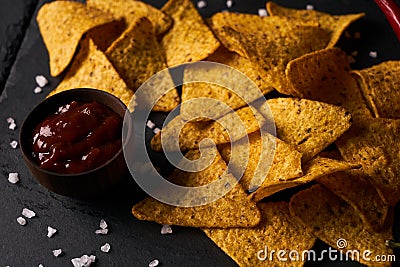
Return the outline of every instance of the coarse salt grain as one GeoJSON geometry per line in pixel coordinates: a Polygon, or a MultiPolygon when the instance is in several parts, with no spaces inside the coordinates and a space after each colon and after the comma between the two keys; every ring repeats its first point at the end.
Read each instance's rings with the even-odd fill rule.
{"type": "Polygon", "coordinates": [[[47,227],[48,234],[47,232],[47,237],[50,238],[56,233],[57,233],[57,229],[54,228],[50,226],[47,227]]]}
{"type": "Polygon", "coordinates": [[[55,249],[57,250],[53,250],[52,252],[55,257],[57,257],[61,255],[62,254],[62,250],[60,249],[55,249]]]}
{"type": "Polygon", "coordinates": [[[262,17],[268,16],[267,10],[265,9],[258,9],[258,15],[262,17]]]}
{"type": "Polygon", "coordinates": [[[42,92],[43,91],[41,87],[38,86],[34,88],[33,92],[36,94],[38,94],[42,92]]]}
{"type": "Polygon", "coordinates": [[[6,119],[7,123],[12,124],[10,123],[15,123],[15,120],[11,117],[9,117],[6,119]]]}
{"type": "Polygon", "coordinates": [[[108,226],[105,220],[103,219],[102,218],[99,225],[101,229],[106,229],[108,226]]]}
{"type": "Polygon", "coordinates": [[[15,130],[17,125],[15,124],[17,123],[14,122],[10,123],[8,128],[11,130],[15,130]]]}
{"type": "Polygon", "coordinates": [[[24,208],[22,212],[22,215],[30,219],[31,218],[35,217],[36,216],[35,212],[29,209],[25,208],[24,208]]]}
{"type": "Polygon", "coordinates": [[[23,226],[26,225],[26,220],[22,217],[18,217],[17,220],[18,223],[23,226]]]}
{"type": "Polygon", "coordinates": [[[19,178],[19,174],[17,173],[9,173],[8,177],[8,181],[13,184],[14,184],[18,183],[20,179],[19,178]]]}
{"type": "Polygon", "coordinates": [[[100,248],[102,252],[107,253],[110,251],[111,247],[109,243],[105,243],[102,247],[101,245],[101,248],[100,248]]]}
{"type": "Polygon", "coordinates": [[[43,87],[48,84],[48,80],[42,75],[37,75],[35,78],[36,83],[41,87],[43,87]]]}
{"type": "Polygon", "coordinates": [[[164,224],[161,229],[161,234],[163,235],[168,234],[172,234],[172,228],[168,225],[164,224]]]}
{"type": "Polygon", "coordinates": [[[306,10],[314,10],[314,6],[309,4],[307,5],[306,6],[306,10]]]}
{"type": "Polygon", "coordinates": [[[96,259],[97,258],[93,255],[87,256],[89,255],[84,255],[79,258],[77,258],[71,259],[71,263],[72,263],[74,267],[87,267],[91,265],[91,263],[94,263],[96,259]]]}
{"type": "Polygon", "coordinates": [[[152,129],[156,126],[155,125],[151,120],[148,120],[146,125],[147,125],[148,128],[152,129]]]}
{"type": "Polygon", "coordinates": [[[45,267],[41,264],[39,264],[38,267],[45,267]]]}
{"type": "Polygon", "coordinates": [[[153,129],[153,133],[156,134],[157,134],[162,130],[157,127],[153,129]]]}
{"type": "Polygon", "coordinates": [[[197,7],[201,9],[202,8],[208,7],[207,6],[207,2],[205,1],[198,1],[197,3],[197,7]]]}
{"type": "Polygon", "coordinates": [[[226,2],[226,6],[229,8],[231,8],[233,5],[233,1],[231,0],[227,0],[226,2]]]}
{"type": "Polygon", "coordinates": [[[100,230],[96,230],[95,233],[95,234],[99,234],[106,235],[108,233],[108,229],[98,229],[100,230]]]}
{"type": "Polygon", "coordinates": [[[373,58],[377,58],[377,52],[375,51],[370,51],[369,54],[370,57],[373,58]]]}
{"type": "Polygon", "coordinates": [[[149,263],[149,267],[155,267],[159,265],[159,260],[156,259],[154,260],[149,263]]]}
{"type": "Polygon", "coordinates": [[[18,142],[16,140],[12,140],[10,143],[10,146],[14,149],[16,149],[18,146],[18,142]]]}

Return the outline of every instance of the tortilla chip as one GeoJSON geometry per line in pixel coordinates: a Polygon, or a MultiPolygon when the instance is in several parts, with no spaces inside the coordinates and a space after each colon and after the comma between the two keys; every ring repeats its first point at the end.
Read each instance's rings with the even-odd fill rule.
{"type": "Polygon", "coordinates": [[[372,67],[358,71],[353,71],[353,73],[357,74],[361,82],[360,86],[365,97],[371,109],[376,117],[398,119],[400,119],[400,61],[387,61],[372,67]]]}
{"type": "Polygon", "coordinates": [[[352,206],[368,228],[372,231],[380,232],[384,225],[389,208],[373,185],[369,182],[370,178],[364,175],[359,171],[347,171],[345,172],[339,172],[325,176],[319,179],[318,182],[352,206]]]}
{"type": "MultiPolygon", "coordinates": [[[[277,133],[277,137],[295,147],[303,156],[302,160],[304,164],[333,142],[349,128],[351,124],[351,117],[350,113],[341,107],[315,101],[305,99],[285,98],[269,99],[264,105],[268,105],[273,115],[277,133]]],[[[261,114],[265,109],[260,109],[261,114]]]]}
{"type": "Polygon", "coordinates": [[[166,51],[167,63],[169,67],[189,62],[194,62],[202,60],[211,54],[218,48],[220,44],[211,31],[207,26],[190,0],[170,0],[163,6],[162,10],[173,19],[173,26],[164,36],[162,40],[162,44],[166,51]]]}
{"type": "MultiPolygon", "coordinates": [[[[167,68],[165,61],[165,56],[160,46],[157,41],[152,24],[147,18],[141,17],[108,48],[105,54],[131,90],[135,92],[140,86],[156,73],[167,68]]],[[[176,89],[168,91],[153,108],[154,111],[172,111],[179,103],[179,96],[176,89]]],[[[168,76],[166,83],[173,85],[172,77],[168,76]]],[[[149,95],[149,99],[155,96],[149,95]]]]}
{"type": "Polygon", "coordinates": [[[337,241],[344,238],[347,242],[347,246],[340,250],[344,253],[349,252],[344,255],[352,256],[357,255],[350,252],[356,249],[360,254],[359,260],[355,256],[354,260],[358,260],[368,266],[391,266],[390,262],[365,261],[361,254],[367,250],[371,251],[370,259],[374,259],[375,255],[388,255],[393,254],[393,251],[385,245],[385,241],[392,238],[392,218],[388,218],[387,224],[384,231],[378,233],[366,229],[361,219],[353,208],[343,200],[326,189],[321,185],[314,185],[313,187],[302,191],[293,196],[289,206],[291,214],[312,231],[314,235],[334,248],[338,248],[337,241]]]}
{"type": "Polygon", "coordinates": [[[317,156],[327,158],[338,160],[343,160],[343,159],[338,149],[336,148],[333,150],[325,150],[320,152],[317,156]]]}
{"type": "Polygon", "coordinates": [[[110,45],[125,31],[127,27],[127,23],[123,20],[122,19],[111,23],[105,24],[92,29],[87,32],[86,37],[92,39],[95,44],[101,51],[105,52],[110,45]]]}
{"type": "Polygon", "coordinates": [[[272,16],[280,16],[292,18],[301,19],[305,21],[315,21],[319,23],[323,29],[330,33],[331,39],[327,47],[332,47],[336,44],[344,30],[353,22],[365,16],[365,13],[352,14],[342,15],[333,15],[318,11],[314,10],[298,10],[284,7],[280,6],[275,3],[271,2],[267,2],[266,6],[268,13],[272,16]]]}
{"type": "Polygon", "coordinates": [[[102,10],[111,14],[115,17],[124,20],[127,24],[127,28],[131,27],[140,17],[145,17],[149,19],[154,27],[156,35],[160,35],[167,31],[171,27],[172,23],[171,18],[159,10],[150,5],[140,1],[128,0],[87,0],[86,2],[89,7],[93,7],[102,10]]]}
{"type": "Polygon", "coordinates": [[[54,1],[43,5],[40,9],[37,16],[37,22],[44,42],[47,48],[49,54],[50,68],[50,72],[52,76],[59,76],[72,60],[80,40],[85,32],[93,28],[108,23],[113,22],[114,18],[109,14],[96,9],[88,7],[82,3],[70,1],[54,1]]]}
{"type": "Polygon", "coordinates": [[[332,173],[354,169],[361,166],[358,164],[351,163],[344,161],[340,161],[321,157],[317,157],[306,163],[303,167],[303,171],[304,175],[300,177],[294,179],[283,181],[278,180],[265,182],[260,188],[249,196],[257,202],[273,194],[286,189],[291,188],[309,183],[324,176],[332,173]]]}
{"type": "Polygon", "coordinates": [[[287,63],[291,60],[310,52],[322,49],[329,43],[329,36],[327,32],[317,26],[308,26],[311,24],[315,25],[315,23],[306,23],[300,20],[290,19],[279,17],[260,17],[256,15],[226,13],[218,13],[213,16],[211,21],[212,27],[218,38],[228,49],[248,58],[251,63],[268,85],[273,87],[281,93],[290,94],[291,90],[284,74],[287,63]]]}
{"type": "Polygon", "coordinates": [[[91,39],[86,38],[81,41],[79,51],[64,78],[57,88],[52,91],[49,96],[60,92],[76,88],[92,88],[108,92],[116,96],[126,105],[132,110],[135,104],[133,91],[128,88],[125,83],[120,77],[106,57],[95,45],[91,39]]]}
{"type": "Polygon", "coordinates": [[[400,131],[400,120],[385,119],[379,118],[367,118],[355,120],[350,130],[337,140],[336,144],[341,154],[345,160],[356,162],[362,164],[362,169],[367,175],[371,177],[371,183],[381,191],[384,198],[390,206],[394,206],[400,199],[400,145],[398,138],[400,131]]]}
{"type": "MultiPolygon", "coordinates": [[[[247,195],[241,187],[239,183],[231,190],[221,198],[211,203],[205,205],[193,207],[178,207],[165,204],[149,197],[135,205],[132,210],[133,215],[140,220],[149,220],[164,224],[197,227],[217,227],[221,228],[234,227],[251,227],[257,225],[261,219],[261,215],[255,203],[247,199],[247,195]]],[[[198,172],[186,172],[176,169],[171,175],[171,179],[177,184],[184,186],[204,186],[224,176],[236,181],[232,175],[226,173],[227,167],[221,156],[217,153],[211,165],[202,171],[198,172]]],[[[184,156],[190,160],[198,159],[200,155],[199,150],[191,150],[184,156]]]]}
{"type": "Polygon", "coordinates": [[[310,53],[289,62],[286,69],[286,74],[289,82],[294,90],[294,96],[323,102],[341,106],[350,112],[353,117],[372,117],[372,116],[361,93],[356,80],[350,72],[350,67],[348,63],[347,56],[340,48],[330,48],[310,53]]]}
{"type": "MultiPolygon", "coordinates": [[[[232,149],[230,144],[221,145],[218,148],[225,162],[230,164],[230,170],[235,177],[239,178],[238,172],[240,172],[241,166],[247,162],[247,166],[240,180],[242,187],[246,190],[255,191],[254,187],[258,185],[261,180],[262,184],[261,187],[262,187],[270,183],[292,179],[303,175],[301,167],[301,153],[283,141],[270,135],[265,135],[261,138],[259,131],[249,135],[249,159],[243,159],[243,162],[231,162],[231,157],[232,149]],[[257,168],[260,168],[259,164],[264,165],[271,165],[267,173],[262,173],[256,172],[257,168]],[[262,151],[265,153],[270,153],[273,155],[263,155],[268,160],[262,161],[262,151]],[[272,165],[269,161],[269,156],[273,156],[272,165]],[[266,143],[268,147],[271,149],[262,149],[266,143]],[[272,148],[276,151],[271,151],[272,148]]],[[[247,148],[247,141],[242,139],[235,143],[239,151],[247,148]]]]}
{"type": "Polygon", "coordinates": [[[301,254],[302,251],[311,249],[316,240],[307,228],[295,222],[289,212],[288,203],[284,202],[272,202],[270,203],[260,203],[259,207],[262,214],[262,219],[259,225],[254,228],[207,229],[202,229],[207,236],[240,266],[303,266],[305,262],[303,262],[300,254],[296,261],[291,261],[287,255],[288,261],[279,260],[274,254],[273,260],[269,260],[269,254],[273,250],[277,251],[282,250],[289,251],[296,250],[301,254]],[[260,258],[266,257],[265,261],[258,260],[257,254],[260,258]],[[260,254],[259,251],[265,249],[267,246],[268,250],[260,254]]]}
{"type": "Polygon", "coordinates": [[[215,121],[209,122],[187,122],[178,115],[165,126],[160,133],[156,134],[151,141],[151,148],[156,151],[176,151],[175,140],[179,135],[179,148],[183,151],[199,148],[199,144],[203,139],[208,138],[212,140],[217,145],[236,141],[242,138],[247,134],[249,134],[259,130],[264,125],[265,121],[262,115],[255,110],[249,107],[245,107],[238,110],[234,113],[230,113],[215,121]],[[238,116],[241,121],[241,125],[236,125],[236,120],[233,119],[238,116]],[[234,129],[230,132],[224,129],[225,124],[227,129],[234,129]],[[166,139],[161,144],[161,136],[166,139]]]}

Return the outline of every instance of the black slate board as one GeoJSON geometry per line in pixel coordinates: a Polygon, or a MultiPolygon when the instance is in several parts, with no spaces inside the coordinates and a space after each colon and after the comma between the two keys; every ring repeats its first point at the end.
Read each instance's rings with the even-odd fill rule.
{"type": "MultiPolygon", "coordinates": [[[[48,55],[40,37],[34,14],[29,26],[0,100],[0,261],[0,266],[37,266],[41,263],[45,266],[72,266],[70,260],[83,254],[95,254],[98,260],[95,266],[147,266],[152,259],[159,259],[163,266],[237,266],[234,262],[217,247],[200,230],[173,226],[174,235],[160,236],[160,226],[154,223],[138,221],[130,214],[131,206],[145,196],[135,185],[131,178],[108,196],[103,199],[89,202],[76,200],[51,193],[37,183],[24,165],[20,151],[10,148],[9,141],[18,139],[18,129],[14,131],[8,130],[6,118],[10,116],[16,119],[17,125],[21,124],[28,112],[46,96],[58,84],[59,79],[49,76],[48,55]],[[34,76],[42,73],[51,81],[42,94],[36,95],[32,92],[35,86],[34,76]],[[25,206],[36,212],[37,217],[29,220],[26,226],[22,227],[15,221],[25,206]],[[102,217],[110,224],[110,234],[103,236],[94,234],[102,217]],[[22,180],[16,186],[7,182],[8,172],[18,172],[22,180]],[[46,236],[48,224],[58,229],[58,233],[50,239],[46,236]],[[107,242],[111,244],[112,248],[110,254],[101,253],[100,246],[107,242]],[[51,250],[60,248],[65,252],[61,257],[57,258],[52,255],[51,250]]],[[[341,43],[348,52],[359,51],[352,68],[364,68],[388,59],[400,59],[400,45],[385,19],[372,0],[281,0],[276,3],[297,8],[304,8],[308,4],[312,4],[318,10],[339,14],[354,12],[366,12],[366,17],[352,25],[349,31],[352,35],[357,31],[361,32],[361,40],[342,38],[341,43]],[[378,58],[373,59],[368,56],[369,51],[378,51],[378,58]]],[[[240,12],[257,13],[258,8],[264,8],[265,1],[243,1],[236,0],[231,10],[240,12]]],[[[216,12],[227,8],[224,1],[208,1],[208,7],[199,11],[204,16],[209,16],[216,12]]],[[[360,264],[344,262],[336,263],[326,262],[307,263],[307,266],[357,266],[360,264]]],[[[147,1],[157,7],[161,7],[165,1],[147,1]]],[[[395,227],[395,237],[399,238],[398,215],[395,227]]],[[[315,247],[319,250],[328,248],[319,241],[315,247]]],[[[155,118],[161,121],[165,115],[156,113],[155,118]]],[[[44,1],[39,1],[38,7],[42,5],[44,1]]]]}

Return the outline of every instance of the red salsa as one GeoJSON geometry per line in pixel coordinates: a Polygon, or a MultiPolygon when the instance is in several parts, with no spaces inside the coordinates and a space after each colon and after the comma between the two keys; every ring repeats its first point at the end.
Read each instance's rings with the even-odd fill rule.
{"type": "Polygon", "coordinates": [[[93,169],[103,164],[114,156],[121,149],[122,119],[119,115],[106,106],[97,102],[81,103],[73,101],[68,104],[59,107],[58,111],[48,116],[34,129],[32,146],[33,156],[36,161],[42,168],[59,173],[79,173],[93,169]]]}

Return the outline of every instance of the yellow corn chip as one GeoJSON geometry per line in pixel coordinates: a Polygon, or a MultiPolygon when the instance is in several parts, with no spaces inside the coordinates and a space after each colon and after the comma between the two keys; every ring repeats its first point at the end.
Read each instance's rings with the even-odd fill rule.
{"type": "Polygon", "coordinates": [[[353,118],[358,116],[365,117],[370,117],[372,116],[359,89],[357,81],[350,72],[350,67],[348,63],[347,56],[340,48],[330,48],[310,53],[293,60],[287,65],[286,72],[287,77],[295,96],[328,103],[341,106],[352,113],[353,118]]]}
{"type": "Polygon", "coordinates": [[[114,18],[109,14],[96,9],[88,7],[82,3],[70,1],[54,1],[43,5],[40,9],[37,16],[37,20],[42,37],[49,53],[50,71],[52,76],[57,76],[62,73],[65,68],[69,65],[75,53],[75,51],[84,33],[93,28],[114,21],[114,18]]]}
{"type": "Polygon", "coordinates": [[[204,59],[215,51],[219,47],[219,43],[211,31],[207,26],[190,0],[169,0],[161,10],[173,19],[173,26],[165,35],[162,40],[162,44],[166,51],[167,63],[168,66],[173,66],[184,63],[200,61],[204,59]]]}
{"type": "Polygon", "coordinates": [[[360,86],[364,95],[367,100],[370,107],[376,117],[387,118],[400,119],[400,61],[387,61],[372,67],[358,71],[353,72],[357,74],[361,81],[361,85],[360,86]]]}
{"type": "Polygon", "coordinates": [[[285,75],[285,69],[288,62],[307,53],[325,48],[329,41],[329,34],[324,30],[316,26],[308,26],[316,23],[306,23],[300,20],[293,19],[289,19],[282,17],[261,17],[253,15],[226,13],[218,13],[212,17],[212,26],[214,31],[219,39],[228,49],[248,58],[253,66],[267,83],[268,86],[272,86],[278,91],[285,94],[291,93],[291,89],[288,84],[285,75]]]}
{"type": "MultiPolygon", "coordinates": [[[[151,23],[146,17],[140,18],[111,45],[107,50],[105,54],[131,90],[135,91],[153,75],[167,67],[165,61],[165,56],[157,40],[151,23]]],[[[172,111],[179,103],[179,96],[175,88],[163,96],[157,104],[152,109],[156,111],[172,111]]],[[[166,83],[173,85],[172,77],[167,77],[170,81],[166,83]]],[[[153,97],[151,94],[149,98],[153,97]]]]}
{"type": "MultiPolygon", "coordinates": [[[[247,195],[241,187],[239,183],[234,188],[221,198],[211,203],[202,206],[192,207],[178,207],[165,204],[149,197],[135,205],[132,210],[133,215],[140,220],[148,220],[157,222],[163,224],[199,227],[217,227],[221,228],[234,227],[251,227],[257,225],[261,219],[261,215],[255,203],[247,199],[247,195]]],[[[217,153],[211,165],[202,171],[198,172],[186,172],[176,169],[171,175],[171,180],[182,186],[201,186],[206,185],[218,179],[223,176],[228,177],[233,181],[237,180],[232,176],[226,173],[227,166],[218,153],[217,153]]],[[[190,160],[198,159],[200,154],[199,150],[191,150],[184,156],[190,160]]]]}
{"type": "Polygon", "coordinates": [[[289,212],[288,203],[284,202],[260,203],[259,207],[262,214],[262,219],[259,225],[253,228],[208,229],[203,229],[207,236],[214,242],[241,267],[254,266],[303,266],[307,257],[303,258],[302,251],[311,249],[315,241],[315,239],[308,229],[301,225],[295,222],[289,212]],[[299,252],[299,255],[292,255],[294,260],[287,255],[282,256],[288,260],[279,260],[276,253],[271,260],[270,255],[272,250],[276,251],[283,250],[287,252],[294,250],[299,252]]]}
{"type": "Polygon", "coordinates": [[[394,206],[400,199],[400,153],[400,142],[397,140],[400,132],[400,120],[385,119],[379,118],[367,118],[355,120],[350,130],[337,140],[336,144],[342,156],[346,160],[360,163],[363,167],[362,170],[371,177],[371,183],[381,191],[384,198],[390,206],[394,206]]]}
{"type": "Polygon", "coordinates": [[[93,7],[109,13],[115,17],[120,19],[124,19],[127,24],[127,28],[131,27],[140,17],[145,17],[149,19],[154,27],[156,35],[160,35],[167,31],[170,27],[172,23],[171,18],[159,10],[141,1],[129,0],[86,0],[88,7],[93,7]]]}
{"type": "Polygon", "coordinates": [[[291,212],[296,218],[313,232],[312,233],[335,249],[340,249],[343,253],[349,257],[348,260],[353,259],[369,266],[390,266],[391,262],[382,262],[372,261],[376,255],[389,255],[394,253],[385,245],[385,241],[392,238],[392,216],[388,216],[387,224],[384,231],[377,233],[366,228],[354,209],[343,200],[320,185],[314,185],[314,186],[298,193],[292,197],[289,207],[291,212]],[[366,255],[372,260],[367,261],[362,254],[369,249],[371,253],[366,255]]]}
{"type": "Polygon", "coordinates": [[[179,146],[182,151],[198,148],[201,141],[206,138],[210,139],[217,145],[236,141],[244,137],[244,134],[248,134],[259,130],[265,122],[265,120],[261,114],[249,107],[245,107],[238,110],[234,113],[230,113],[215,121],[209,122],[186,122],[179,115],[173,119],[163,128],[161,132],[155,135],[151,141],[151,148],[156,151],[166,150],[167,151],[176,151],[175,142],[175,138],[179,138],[179,146]],[[232,119],[237,115],[242,123],[240,125],[236,125],[237,120],[232,119]],[[233,129],[229,133],[223,126],[225,124],[227,129],[233,129]],[[161,135],[164,140],[164,144],[161,143],[161,135]]]}
{"type": "Polygon", "coordinates": [[[344,172],[339,172],[325,176],[319,179],[318,182],[338,196],[343,199],[355,209],[367,227],[373,231],[379,232],[384,225],[389,208],[375,188],[369,181],[370,178],[364,175],[359,171],[348,171],[344,172]]]}
{"type": "Polygon", "coordinates": [[[274,180],[276,181],[265,181],[263,185],[249,196],[256,201],[259,201],[266,197],[283,190],[306,184],[319,178],[329,174],[341,171],[344,171],[360,167],[359,164],[350,163],[345,161],[340,161],[321,157],[317,157],[306,163],[303,167],[303,171],[304,175],[297,178],[284,181],[274,180]]]}
{"type": "Polygon", "coordinates": [[[92,39],[95,44],[101,51],[105,52],[110,45],[125,31],[127,27],[127,23],[123,20],[122,19],[111,23],[105,24],[92,29],[87,32],[86,37],[92,39]]]}
{"type": "Polygon", "coordinates": [[[363,17],[365,13],[352,14],[344,15],[333,15],[318,11],[314,10],[299,10],[288,8],[283,7],[276,4],[272,2],[267,2],[266,6],[269,14],[272,16],[282,16],[292,18],[301,19],[305,21],[316,21],[320,24],[322,28],[328,31],[331,37],[331,39],[327,47],[332,47],[336,44],[344,30],[353,22],[363,17]]]}
{"type": "MultiPolygon", "coordinates": [[[[344,108],[320,102],[303,99],[285,98],[269,99],[265,105],[268,105],[273,115],[277,133],[277,137],[295,147],[303,155],[302,159],[303,163],[308,161],[325,148],[332,143],[350,127],[351,123],[351,115],[344,108]]],[[[261,114],[265,109],[260,109],[261,114]]]]}
{"type": "Polygon", "coordinates": [[[84,38],[81,42],[79,51],[64,78],[57,88],[52,91],[49,95],[52,95],[67,90],[78,88],[92,88],[108,92],[116,96],[126,105],[132,110],[134,102],[130,103],[134,96],[133,91],[128,88],[125,83],[120,77],[106,57],[95,45],[91,39],[84,38]]]}
{"type": "MultiPolygon", "coordinates": [[[[241,166],[247,162],[247,166],[240,181],[242,187],[246,190],[253,190],[254,184],[260,181],[263,181],[261,187],[263,187],[267,184],[296,178],[302,175],[301,162],[301,154],[296,149],[275,137],[268,135],[261,137],[259,132],[255,132],[249,135],[249,159],[242,159],[244,162],[231,162],[231,144],[220,145],[218,148],[225,162],[230,163],[230,171],[238,178],[241,166]],[[264,150],[266,152],[273,153],[273,159],[267,176],[258,177],[255,169],[259,168],[258,164],[268,164],[265,162],[260,162],[263,144],[264,142],[267,143],[267,147],[275,148],[274,153],[269,149],[264,150]],[[252,183],[253,178],[255,182],[252,183]]],[[[245,150],[248,144],[243,138],[236,143],[239,151],[245,150]]]]}

